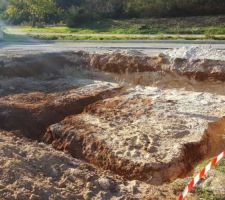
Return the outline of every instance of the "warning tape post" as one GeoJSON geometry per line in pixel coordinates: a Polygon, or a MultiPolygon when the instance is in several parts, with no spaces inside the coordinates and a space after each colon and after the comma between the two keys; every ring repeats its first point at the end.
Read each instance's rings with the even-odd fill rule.
{"type": "Polygon", "coordinates": [[[189,183],[186,187],[182,194],[179,196],[179,200],[184,200],[187,195],[196,185],[212,168],[214,166],[225,156],[225,149],[224,151],[212,160],[207,166],[203,168],[195,178],[191,181],[189,183]]]}

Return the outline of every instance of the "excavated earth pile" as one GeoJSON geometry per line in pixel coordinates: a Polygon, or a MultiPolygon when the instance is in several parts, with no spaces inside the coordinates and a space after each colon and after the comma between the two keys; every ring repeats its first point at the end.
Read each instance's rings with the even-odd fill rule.
{"type": "Polygon", "coordinates": [[[0,59],[0,170],[0,199],[134,199],[175,199],[184,186],[174,190],[174,184],[178,178],[184,178],[192,173],[193,166],[204,159],[215,155],[224,149],[225,143],[225,94],[224,90],[225,70],[225,61],[201,59],[174,58],[164,54],[154,57],[148,56],[135,51],[104,53],[69,52],[25,55],[21,53],[14,55],[1,54],[0,59]]]}
{"type": "Polygon", "coordinates": [[[52,75],[56,76],[61,74],[59,73],[66,68],[70,68],[70,67],[78,69],[80,66],[84,71],[84,67],[88,66],[87,60],[88,62],[87,55],[83,52],[63,52],[63,54],[57,53],[44,53],[30,54],[26,55],[21,53],[13,54],[13,57],[10,53],[9,55],[5,54],[0,54],[0,75],[4,77],[11,77],[9,78],[16,77],[34,77],[46,75],[52,75]]]}
{"type": "Polygon", "coordinates": [[[90,65],[103,71],[111,72],[121,74],[125,73],[144,72],[155,72],[162,71],[167,73],[176,74],[197,80],[202,81],[210,79],[225,81],[225,68],[224,70],[225,61],[204,59],[199,59],[191,60],[183,58],[174,58],[172,59],[163,54],[153,57],[152,56],[140,55],[125,54],[125,56],[123,52],[114,52],[116,53],[98,54],[90,54],[90,65]]]}
{"type": "Polygon", "coordinates": [[[87,107],[85,112],[79,115],[71,116],[59,123],[50,126],[44,137],[45,142],[51,142],[55,148],[62,150],[67,150],[76,157],[81,155],[90,162],[130,179],[142,180],[154,184],[160,185],[165,182],[171,181],[186,174],[190,170],[193,163],[203,158],[205,155],[218,152],[224,143],[215,149],[214,148],[215,143],[210,144],[211,140],[221,141],[223,135],[216,135],[217,129],[211,131],[211,126],[216,127],[216,123],[222,118],[225,112],[225,96],[218,96],[207,93],[203,93],[169,90],[160,90],[156,88],[149,87],[142,89],[138,87],[129,90],[115,97],[100,101],[87,107]]]}
{"type": "Polygon", "coordinates": [[[124,82],[134,85],[153,86],[167,89],[169,88],[173,89],[175,88],[180,89],[180,88],[191,91],[198,91],[214,93],[225,95],[224,86],[225,88],[225,59],[221,60],[217,60],[207,59],[207,54],[201,59],[193,58],[195,59],[190,59],[183,57],[171,57],[166,54],[161,54],[158,56],[150,56],[134,51],[115,51],[117,52],[103,54],[97,53],[89,55],[90,67],[98,70],[112,73],[116,80],[120,82],[124,82]]]}
{"type": "Polygon", "coordinates": [[[150,199],[152,198],[159,199],[167,196],[172,199],[176,198],[169,189],[161,189],[161,192],[155,190],[147,184],[137,181],[126,181],[108,172],[97,169],[91,165],[76,159],[62,152],[56,151],[50,147],[42,143],[37,143],[24,138],[20,138],[9,132],[1,131],[0,148],[0,165],[1,163],[0,172],[1,177],[0,182],[0,199],[15,200],[45,200],[49,199],[64,200],[103,199],[150,199]]]}

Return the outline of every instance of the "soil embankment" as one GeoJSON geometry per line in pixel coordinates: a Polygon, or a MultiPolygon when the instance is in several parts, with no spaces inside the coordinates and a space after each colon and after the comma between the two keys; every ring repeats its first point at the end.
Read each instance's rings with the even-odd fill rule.
{"type": "Polygon", "coordinates": [[[5,174],[0,185],[7,189],[2,192],[1,198],[6,199],[31,198],[32,191],[38,198],[45,199],[51,198],[102,199],[128,199],[132,198],[145,199],[150,199],[154,197],[158,199],[174,199],[176,195],[172,190],[172,182],[179,178],[187,176],[193,169],[193,165],[205,158],[219,153],[225,146],[224,136],[225,96],[224,88],[225,74],[225,61],[201,59],[174,58],[163,55],[152,57],[133,51],[98,54],[99,53],[72,52],[13,56],[1,55],[0,72],[0,125],[1,133],[0,142],[2,167],[0,171],[5,174]],[[18,188],[25,188],[21,184],[29,184],[20,174],[27,174],[27,179],[35,179],[47,184],[46,194],[41,192],[39,186],[26,187],[24,192],[18,188]],[[78,175],[83,181],[73,181],[78,191],[70,194],[66,191],[73,188],[69,177],[77,178],[78,175]],[[22,157],[35,159],[40,167],[40,173],[36,174],[31,161],[27,161],[22,157]],[[12,178],[12,167],[7,172],[6,168],[9,164],[22,173],[14,173],[20,183],[12,178]],[[44,144],[37,144],[35,141],[51,144],[56,150],[44,144]],[[13,163],[15,159],[24,167],[20,167],[13,163]],[[41,157],[50,156],[52,163],[41,157]],[[7,163],[6,158],[9,154],[12,159],[7,163]],[[66,151],[70,156],[63,153],[55,150],[66,151]],[[20,149],[23,142],[26,150],[20,149]],[[71,175],[72,171],[81,171],[71,175]],[[10,153],[6,148],[12,149],[10,153]],[[60,160],[65,160],[64,165],[60,160]],[[43,176],[39,177],[41,172],[43,176]]]}

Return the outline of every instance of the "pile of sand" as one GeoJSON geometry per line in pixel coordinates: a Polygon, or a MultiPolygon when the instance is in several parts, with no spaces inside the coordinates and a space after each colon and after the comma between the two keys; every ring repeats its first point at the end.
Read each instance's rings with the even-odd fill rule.
{"type": "Polygon", "coordinates": [[[44,144],[17,137],[14,133],[5,132],[0,130],[0,173],[1,177],[0,182],[0,199],[5,200],[75,200],[85,200],[83,199],[92,200],[116,200],[121,199],[125,200],[134,199],[162,199],[166,196],[174,200],[176,196],[172,194],[170,188],[165,189],[155,188],[142,182],[136,181],[125,181],[109,172],[99,170],[93,166],[81,160],[76,159],[69,155],[59,151],[56,151],[49,146],[44,144]]]}

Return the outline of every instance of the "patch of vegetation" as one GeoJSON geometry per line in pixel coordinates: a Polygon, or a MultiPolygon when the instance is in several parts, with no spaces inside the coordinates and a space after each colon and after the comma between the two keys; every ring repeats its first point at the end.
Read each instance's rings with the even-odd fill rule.
{"type": "MultiPolygon", "coordinates": [[[[197,164],[194,168],[196,173],[200,171],[202,169],[208,164],[209,164],[212,159],[212,158],[204,160],[203,161],[197,164]]],[[[223,158],[214,168],[219,171],[225,173],[225,158],[223,158]]]]}
{"type": "Polygon", "coordinates": [[[86,36],[66,35],[34,35],[33,38],[43,40],[68,40],[72,41],[83,40],[141,40],[147,40],[150,38],[148,37],[140,37],[140,38],[129,36],[125,37],[109,36],[94,36],[96,35],[86,36]]]}
{"type": "Polygon", "coordinates": [[[224,0],[190,0],[192,1],[184,0],[144,0],[95,0],[47,0],[0,0],[0,9],[2,17],[9,22],[13,24],[20,24],[27,23],[36,26],[51,24],[57,24],[61,22],[70,26],[76,26],[85,22],[101,19],[135,18],[164,17],[189,16],[204,15],[213,15],[224,14],[225,10],[225,4],[224,0]]]}
{"type": "Polygon", "coordinates": [[[225,174],[225,157],[223,160],[219,162],[220,163],[216,166],[216,170],[217,170],[225,174]]]}
{"type": "Polygon", "coordinates": [[[224,200],[224,198],[220,198],[215,196],[211,191],[203,189],[199,187],[197,187],[193,189],[192,193],[196,195],[197,195],[199,200],[224,200]]]}
{"type": "MultiPolygon", "coordinates": [[[[225,200],[225,197],[219,197],[216,195],[211,191],[198,186],[194,188],[191,193],[195,195],[201,200],[225,200]]],[[[213,159],[207,159],[199,163],[195,168],[195,172],[194,174],[198,173],[204,167],[213,159]]],[[[218,170],[220,172],[224,173],[224,177],[225,175],[225,158],[219,162],[217,166],[214,167],[214,170],[218,170]]],[[[203,181],[205,177],[206,178],[205,176],[203,179],[203,181]]]]}
{"type": "MultiPolygon", "coordinates": [[[[182,36],[168,36],[164,35],[146,36],[133,36],[131,35],[123,36],[118,35],[118,36],[97,35],[93,34],[94,35],[83,35],[85,36],[79,35],[60,35],[54,34],[49,35],[43,34],[44,35],[38,34],[34,34],[36,35],[29,36],[36,39],[43,40],[66,40],[70,41],[87,40],[99,40],[97,41],[104,40],[205,40],[210,39],[203,36],[198,37],[182,36]]],[[[225,40],[225,36],[223,37],[219,36],[221,37],[215,37],[212,39],[217,40],[225,40]]]]}
{"type": "Polygon", "coordinates": [[[8,31],[19,32],[26,32],[49,33],[77,33],[82,34],[93,33],[120,34],[155,34],[159,35],[166,34],[202,34],[209,38],[215,35],[225,35],[225,16],[205,16],[203,17],[190,17],[168,18],[164,18],[134,19],[125,19],[115,20],[111,19],[97,20],[93,22],[88,22],[77,24],[75,28],[70,28],[66,26],[52,26],[36,27],[26,26],[8,27],[8,31]]]}

